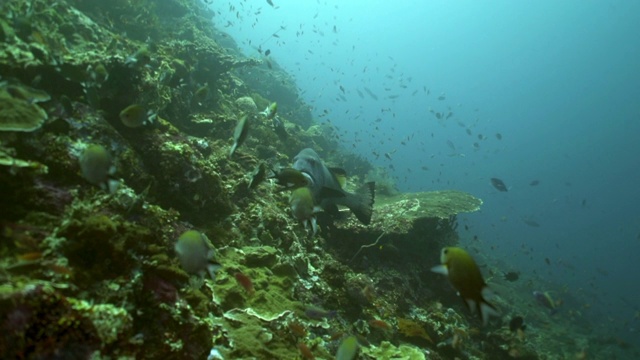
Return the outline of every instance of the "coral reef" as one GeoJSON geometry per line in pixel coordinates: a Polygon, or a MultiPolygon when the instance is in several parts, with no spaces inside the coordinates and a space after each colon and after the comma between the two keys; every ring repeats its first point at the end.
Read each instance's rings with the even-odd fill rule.
{"type": "MultiPolygon", "coordinates": [[[[320,234],[311,238],[289,213],[287,195],[267,181],[251,189],[249,175],[258,164],[289,166],[297,151],[310,146],[331,164],[345,166],[356,184],[374,169],[366,160],[338,149],[334,127],[316,124],[306,104],[300,100],[293,79],[274,63],[242,56],[236,46],[207,20],[212,15],[200,1],[6,0],[0,6],[5,17],[0,20],[0,185],[4,194],[0,199],[0,328],[0,352],[3,358],[122,358],[160,359],[333,357],[343,339],[357,334],[361,358],[493,359],[506,356],[542,358],[532,345],[512,333],[498,320],[490,330],[477,330],[478,319],[471,316],[443,279],[433,276],[428,269],[437,262],[440,248],[458,243],[456,214],[479,210],[482,200],[456,190],[397,195],[391,182],[377,198],[371,226],[363,226],[352,216],[330,217],[319,213],[320,234]],[[186,266],[177,242],[189,230],[197,230],[207,242],[204,265],[217,265],[206,272],[186,266]],[[79,160],[85,150],[94,146],[105,152],[110,161],[95,179],[82,170],[79,160]],[[248,137],[232,158],[228,156],[235,124],[243,115],[252,117],[248,137]],[[259,111],[277,101],[279,118],[288,136],[283,137],[259,111]],[[135,104],[142,121],[134,127],[122,121],[120,112],[135,104]]],[[[511,309],[506,298],[495,301],[502,309],[511,309]]],[[[584,350],[572,344],[568,352],[584,350]]]]}

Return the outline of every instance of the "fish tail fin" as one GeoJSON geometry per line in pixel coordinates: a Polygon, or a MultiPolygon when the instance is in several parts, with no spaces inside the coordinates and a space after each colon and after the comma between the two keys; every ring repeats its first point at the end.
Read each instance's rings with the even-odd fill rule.
{"type": "Polygon", "coordinates": [[[208,273],[212,280],[213,281],[215,282],[216,278],[216,271],[218,271],[222,266],[218,264],[215,264],[211,263],[207,265],[206,269],[208,273]]]}
{"type": "Polygon", "coordinates": [[[108,179],[107,183],[106,184],[106,189],[110,194],[114,194],[118,189],[120,187],[121,183],[119,180],[112,179],[108,179]]]}
{"type": "Polygon", "coordinates": [[[481,316],[482,316],[483,326],[486,326],[489,320],[490,316],[496,316],[496,317],[500,316],[499,313],[495,307],[484,298],[490,297],[492,293],[486,286],[481,293],[481,299],[479,300],[477,305],[479,309],[481,316]]]}
{"type": "Polygon", "coordinates": [[[486,326],[489,320],[490,316],[499,316],[499,314],[495,307],[489,303],[483,300],[479,305],[481,316],[482,316],[483,326],[486,326]]]}
{"type": "Polygon", "coordinates": [[[373,206],[375,198],[375,182],[368,182],[358,189],[354,195],[353,193],[353,201],[349,201],[349,205],[348,203],[347,206],[354,214],[359,221],[366,225],[370,224],[373,210],[373,206]]]}
{"type": "Polygon", "coordinates": [[[316,218],[315,216],[311,217],[309,220],[310,224],[311,223],[312,234],[314,237],[317,233],[319,229],[316,218]]]}

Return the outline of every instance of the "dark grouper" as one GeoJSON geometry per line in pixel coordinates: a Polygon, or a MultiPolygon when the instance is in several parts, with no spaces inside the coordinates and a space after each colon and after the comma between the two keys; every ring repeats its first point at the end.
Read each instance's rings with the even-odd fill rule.
{"type": "Polygon", "coordinates": [[[309,187],[313,195],[315,204],[320,206],[324,210],[330,213],[336,211],[336,205],[343,205],[350,209],[361,223],[368,225],[371,220],[374,198],[375,183],[371,182],[367,183],[354,194],[343,190],[335,173],[325,166],[317,153],[313,149],[307,148],[301,151],[294,159],[293,168],[300,171],[309,178],[309,187]]]}

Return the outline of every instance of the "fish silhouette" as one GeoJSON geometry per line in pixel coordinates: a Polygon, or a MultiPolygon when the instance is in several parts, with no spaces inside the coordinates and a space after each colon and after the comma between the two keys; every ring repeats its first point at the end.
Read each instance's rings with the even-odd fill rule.
{"type": "Polygon", "coordinates": [[[498,191],[507,192],[508,190],[507,186],[505,185],[503,181],[497,178],[491,178],[491,183],[498,191]]]}

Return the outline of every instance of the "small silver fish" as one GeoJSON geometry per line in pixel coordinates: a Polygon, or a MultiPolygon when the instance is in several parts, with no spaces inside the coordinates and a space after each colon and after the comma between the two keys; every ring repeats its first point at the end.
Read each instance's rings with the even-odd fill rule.
{"type": "Polygon", "coordinates": [[[250,190],[254,189],[267,178],[267,166],[262,161],[254,170],[251,174],[251,179],[248,186],[250,190]]]}
{"type": "Polygon", "coordinates": [[[249,123],[248,116],[244,115],[238,122],[235,129],[234,134],[234,143],[230,150],[229,156],[232,157],[237,148],[242,145],[246,138],[248,134],[249,128],[249,123]]]}

